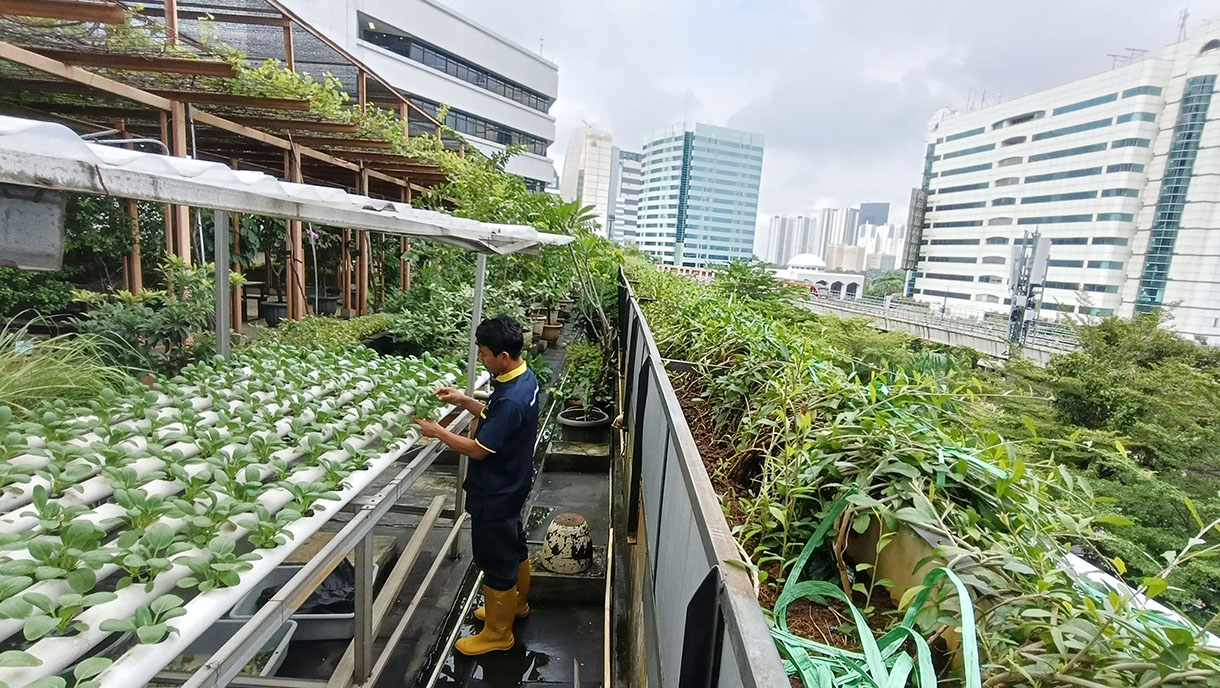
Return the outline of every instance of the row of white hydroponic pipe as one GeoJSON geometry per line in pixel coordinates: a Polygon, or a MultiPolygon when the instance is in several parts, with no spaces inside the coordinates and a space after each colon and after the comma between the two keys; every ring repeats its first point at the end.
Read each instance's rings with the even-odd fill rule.
{"type": "Polygon", "coordinates": [[[24,418],[0,408],[0,548],[0,643],[0,688],[141,686],[340,508],[418,440],[412,417],[445,413],[433,394],[437,386],[455,382],[459,366],[427,355],[419,359],[382,358],[362,347],[337,352],[270,343],[245,350],[231,360],[193,365],[152,392],[137,388],[105,397],[85,409],[50,405],[24,418]]]}

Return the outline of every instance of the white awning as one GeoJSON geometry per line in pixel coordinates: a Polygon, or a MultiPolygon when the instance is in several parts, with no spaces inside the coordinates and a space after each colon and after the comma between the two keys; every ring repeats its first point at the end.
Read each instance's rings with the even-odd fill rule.
{"type": "Polygon", "coordinates": [[[327,226],[367,230],[437,241],[484,253],[508,254],[546,244],[565,244],[573,240],[570,236],[542,233],[529,226],[486,223],[434,211],[418,209],[406,204],[350,194],[340,189],[281,181],[258,171],[236,171],[223,164],[128,150],[83,141],[70,128],[54,123],[0,116],[0,183],[88,193],[301,220],[327,226]]]}

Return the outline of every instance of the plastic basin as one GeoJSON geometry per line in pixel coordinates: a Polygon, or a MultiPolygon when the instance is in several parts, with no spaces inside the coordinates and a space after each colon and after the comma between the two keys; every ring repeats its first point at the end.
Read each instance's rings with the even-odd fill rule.
{"type": "MultiPolygon", "coordinates": [[[[293,638],[300,641],[311,640],[337,640],[354,638],[354,613],[312,614],[305,614],[297,612],[289,618],[298,624],[293,638]]],[[[257,585],[237,602],[227,615],[229,619],[244,621],[250,619],[258,610],[258,602],[261,591],[272,586],[281,587],[302,569],[302,566],[279,566],[274,569],[257,585]]],[[[373,563],[373,579],[377,578],[379,566],[373,563]]]]}

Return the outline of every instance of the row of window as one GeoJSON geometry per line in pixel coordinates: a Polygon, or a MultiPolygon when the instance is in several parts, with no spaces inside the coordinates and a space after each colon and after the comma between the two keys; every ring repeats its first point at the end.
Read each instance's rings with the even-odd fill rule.
{"type": "MultiPolygon", "coordinates": [[[[1051,244],[1083,245],[1087,244],[1113,246],[1128,246],[1128,239],[1124,237],[1109,237],[1099,236],[1090,238],[1084,237],[1079,237],[1056,239],[1051,240],[1051,244]]],[[[925,245],[980,245],[980,239],[925,239],[919,243],[925,245]]],[[[1011,242],[1007,237],[993,236],[986,239],[984,243],[988,245],[1007,245],[1011,242]]],[[[1015,238],[1011,243],[1015,245],[1021,245],[1027,242],[1025,238],[1015,238]]],[[[965,262],[973,262],[972,258],[965,262]]]]}
{"type": "MultiPolygon", "coordinates": [[[[450,108],[446,117],[445,124],[460,133],[495,142],[504,145],[522,145],[527,151],[544,157],[550,142],[517,130],[450,108]]],[[[414,100],[427,112],[435,118],[439,115],[440,106],[430,101],[418,98],[414,100]]]]}
{"type": "MultiPolygon", "coordinates": [[[[1051,259],[1047,261],[1049,267],[1102,269],[1111,270],[1123,270],[1124,263],[1120,261],[1051,259]]],[[[1001,265],[1006,264],[1006,258],[999,256],[983,256],[980,261],[974,257],[952,256],[922,256],[921,261],[932,262],[967,264],[980,263],[984,264],[1001,265]]]]}
{"type": "Polygon", "coordinates": [[[552,98],[502,78],[480,67],[411,37],[381,32],[368,27],[381,22],[365,20],[360,27],[362,39],[432,68],[541,112],[547,112],[553,102],[552,98]]]}

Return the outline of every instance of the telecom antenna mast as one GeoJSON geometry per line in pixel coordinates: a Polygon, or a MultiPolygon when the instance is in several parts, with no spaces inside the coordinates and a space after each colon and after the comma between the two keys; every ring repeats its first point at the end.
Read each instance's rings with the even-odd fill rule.
{"type": "Polygon", "coordinates": [[[1042,237],[1036,228],[1033,233],[1026,232],[1023,239],[1015,241],[1012,249],[1010,265],[1011,305],[1009,320],[1009,339],[1012,346],[1022,347],[1038,316],[1038,308],[1047,271],[1050,242],[1042,237]]]}

